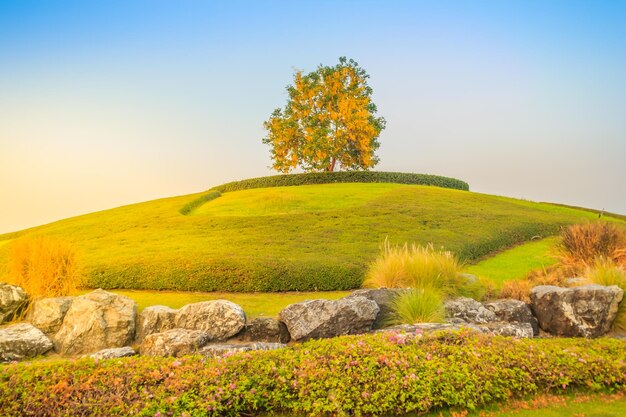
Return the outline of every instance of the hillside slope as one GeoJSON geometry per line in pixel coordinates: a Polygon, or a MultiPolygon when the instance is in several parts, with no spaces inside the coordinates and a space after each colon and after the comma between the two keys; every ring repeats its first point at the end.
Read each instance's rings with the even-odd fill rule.
{"type": "MultiPolygon", "coordinates": [[[[430,242],[454,251],[463,259],[470,261],[538,235],[545,236],[556,233],[561,225],[595,219],[596,214],[576,209],[429,186],[394,184],[344,183],[251,189],[224,193],[221,197],[205,203],[188,215],[183,215],[178,211],[203,193],[156,200],[89,214],[10,234],[0,235],[0,268],[4,268],[11,240],[21,237],[44,235],[58,236],[73,241],[79,250],[89,287],[143,289],[164,289],[218,291],[343,290],[360,286],[366,266],[375,257],[386,236],[393,243],[430,242]]],[[[0,269],[0,279],[7,271],[0,269]]]]}

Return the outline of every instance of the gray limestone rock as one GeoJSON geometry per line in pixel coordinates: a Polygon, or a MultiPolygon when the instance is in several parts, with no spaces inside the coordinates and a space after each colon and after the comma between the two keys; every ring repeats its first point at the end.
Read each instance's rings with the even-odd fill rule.
{"type": "Polygon", "coordinates": [[[178,311],[166,306],[157,305],[146,307],[139,315],[137,323],[136,340],[137,342],[141,342],[145,337],[151,334],[163,332],[175,328],[175,317],[178,311]]]}
{"type": "Polygon", "coordinates": [[[108,348],[123,347],[128,345],[134,340],[137,306],[135,302],[129,298],[111,293],[99,289],[85,295],[76,297],[73,301],[63,320],[61,327],[54,337],[55,344],[59,352],[64,355],[75,355],[95,352],[108,348]]]}
{"type": "Polygon", "coordinates": [[[360,296],[336,300],[309,300],[294,304],[288,306],[280,312],[279,319],[286,324],[292,339],[296,341],[318,338],[327,338],[342,335],[363,333],[369,331],[379,311],[377,304],[373,301],[360,296]]]}
{"type": "Polygon", "coordinates": [[[179,357],[185,355],[198,353],[199,349],[206,345],[211,340],[211,336],[207,332],[200,330],[177,329],[166,330],[165,332],[152,334],[145,337],[140,346],[139,350],[142,355],[153,356],[170,356],[179,357]]]}
{"type": "Polygon", "coordinates": [[[66,314],[71,306],[75,297],[56,297],[54,298],[46,298],[37,300],[32,303],[27,315],[26,320],[42,331],[46,334],[54,334],[60,329],[66,314]]]}
{"type": "Polygon", "coordinates": [[[28,323],[17,323],[19,324],[10,325],[0,329],[0,362],[17,361],[34,357],[45,353],[51,350],[54,346],[51,340],[40,330],[28,323]]]}
{"type": "Polygon", "coordinates": [[[0,283],[0,324],[7,322],[15,318],[26,306],[28,302],[28,296],[21,287],[4,283],[0,283]]]}
{"type": "Polygon", "coordinates": [[[531,291],[531,308],[541,327],[544,331],[557,336],[582,337],[596,337],[606,334],[610,329],[613,321],[617,314],[619,304],[623,297],[623,290],[616,286],[587,285],[571,288],[565,288],[553,286],[542,286],[534,287],[531,291]]]}
{"type": "Polygon", "coordinates": [[[229,301],[223,300],[215,300],[190,304],[183,307],[175,314],[175,327],[191,330],[202,330],[210,335],[211,340],[226,340],[234,336],[241,331],[246,323],[246,315],[241,307],[229,301]]]}

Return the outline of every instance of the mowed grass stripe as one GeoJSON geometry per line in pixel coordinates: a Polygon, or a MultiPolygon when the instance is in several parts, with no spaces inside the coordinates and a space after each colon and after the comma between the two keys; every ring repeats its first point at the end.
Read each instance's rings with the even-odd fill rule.
{"type": "Polygon", "coordinates": [[[476,275],[484,277],[489,279],[499,286],[506,281],[525,278],[530,272],[548,267],[555,264],[557,261],[553,254],[556,245],[558,241],[558,237],[551,237],[536,241],[532,241],[512,248],[496,254],[475,264],[466,266],[466,272],[476,275]]]}
{"type": "MultiPolygon", "coordinates": [[[[204,193],[155,200],[76,217],[15,233],[0,236],[0,241],[21,236],[53,235],[73,241],[79,251],[89,287],[197,291],[229,291],[240,292],[344,290],[360,287],[368,263],[375,258],[383,241],[388,238],[392,244],[405,242],[428,243],[451,250],[468,262],[528,240],[535,235],[546,236],[556,234],[562,225],[595,220],[597,215],[584,211],[464,191],[429,186],[359,183],[355,184],[331,184],[307,186],[298,197],[305,195],[310,202],[290,204],[286,213],[281,209],[290,198],[277,188],[249,190],[257,193],[257,202],[239,203],[247,191],[234,191],[206,204],[207,211],[185,216],[179,213],[180,208],[204,193]],[[221,207],[222,215],[211,215],[209,207],[220,201],[231,202],[221,207]],[[349,203],[338,202],[338,195],[348,196],[349,203]]],[[[6,264],[8,245],[0,246],[0,269],[6,264]]],[[[291,193],[299,187],[288,187],[291,193]]]]}

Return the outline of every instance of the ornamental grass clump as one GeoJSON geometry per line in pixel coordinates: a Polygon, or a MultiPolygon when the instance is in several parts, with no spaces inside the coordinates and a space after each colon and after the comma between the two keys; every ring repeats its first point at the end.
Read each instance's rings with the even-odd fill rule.
{"type": "Polygon", "coordinates": [[[363,286],[375,288],[416,288],[420,289],[429,288],[439,289],[443,295],[458,295],[465,280],[461,277],[462,267],[460,263],[452,253],[448,251],[434,249],[433,245],[429,244],[425,246],[414,245],[393,246],[385,239],[381,254],[370,266],[363,286]]]}
{"type": "MultiPolygon", "coordinates": [[[[585,278],[592,283],[607,286],[616,285],[626,292],[626,270],[621,266],[615,263],[613,260],[600,257],[595,260],[593,267],[589,267],[586,271],[585,278]]],[[[619,306],[617,316],[613,323],[613,329],[619,331],[626,331],[626,303],[623,299],[619,306]]]]}
{"type": "Polygon", "coordinates": [[[411,289],[397,296],[393,303],[393,315],[389,320],[389,324],[409,324],[429,322],[442,322],[445,318],[445,311],[443,302],[446,297],[452,297],[462,295],[468,296],[486,293],[478,288],[482,284],[475,282],[470,284],[462,274],[462,265],[451,252],[443,250],[436,250],[432,244],[424,246],[414,245],[393,246],[385,239],[381,255],[370,265],[364,285],[368,287],[381,288],[409,288],[411,289]]]}
{"type": "Polygon", "coordinates": [[[12,243],[9,249],[8,278],[9,283],[22,287],[31,299],[65,296],[74,294],[81,283],[81,275],[75,249],[71,243],[59,238],[45,237],[25,238],[19,239],[12,243]]]}
{"type": "Polygon", "coordinates": [[[439,291],[428,287],[419,289],[412,289],[397,296],[392,303],[393,317],[389,320],[389,324],[405,324],[428,323],[440,323],[444,321],[446,312],[443,303],[443,298],[439,291]]]}

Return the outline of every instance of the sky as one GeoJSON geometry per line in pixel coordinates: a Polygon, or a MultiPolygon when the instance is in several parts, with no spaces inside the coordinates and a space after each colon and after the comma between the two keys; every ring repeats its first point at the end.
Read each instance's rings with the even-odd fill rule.
{"type": "Polygon", "coordinates": [[[379,114],[388,121],[380,139],[378,170],[437,174],[466,180],[472,191],[540,201],[559,202],[626,214],[626,1],[527,0],[511,1],[216,1],[110,0],[106,1],[0,0],[0,234],[72,216],[156,198],[199,192],[228,181],[273,174],[269,148],[262,144],[264,122],[275,108],[284,107],[295,70],[312,71],[320,64],[334,65],[342,55],[354,59],[368,72],[379,114]]]}

